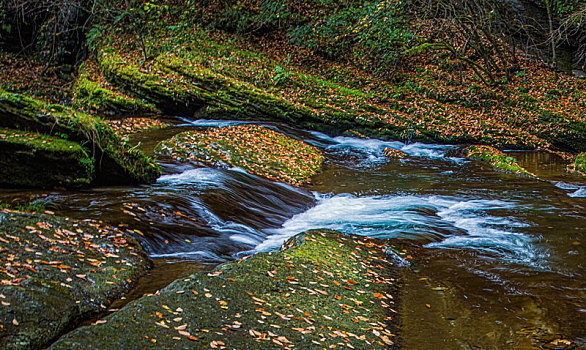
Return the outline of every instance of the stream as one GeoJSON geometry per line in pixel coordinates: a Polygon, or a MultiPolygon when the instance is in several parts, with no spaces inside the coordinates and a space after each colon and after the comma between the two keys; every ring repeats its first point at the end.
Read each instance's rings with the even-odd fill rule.
{"type": "MultiPolygon", "coordinates": [[[[405,349],[473,349],[578,348],[586,345],[586,287],[584,249],[586,234],[586,178],[565,171],[566,162],[553,154],[537,152],[510,152],[525,168],[539,176],[541,180],[495,172],[488,164],[463,158],[461,146],[427,144],[328,136],[273,123],[261,124],[314,145],[323,151],[327,159],[322,172],[314,177],[311,185],[299,188],[266,180],[236,168],[199,168],[193,164],[180,164],[164,157],[158,159],[164,174],[155,184],[133,187],[112,187],[81,190],[22,191],[1,190],[0,199],[7,202],[37,199],[44,201],[57,214],[81,219],[96,218],[125,229],[141,242],[147,253],[157,262],[154,271],[142,280],[136,297],[160,288],[174,279],[256,252],[275,250],[290,236],[309,229],[330,228],[343,232],[379,238],[389,238],[413,257],[404,261],[406,266],[403,302],[403,336],[405,349]],[[408,154],[405,159],[388,159],[382,154],[385,148],[398,149],[408,154]]],[[[174,126],[142,133],[131,139],[149,154],[156,143],[181,131],[240,123],[229,121],[191,121],[182,119],[174,126]]]]}

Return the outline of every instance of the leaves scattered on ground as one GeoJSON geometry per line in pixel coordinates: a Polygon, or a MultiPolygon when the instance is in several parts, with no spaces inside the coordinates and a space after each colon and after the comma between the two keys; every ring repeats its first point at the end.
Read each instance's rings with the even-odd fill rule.
{"type": "Polygon", "coordinates": [[[293,237],[285,243],[279,252],[256,254],[233,263],[223,265],[213,272],[196,274],[176,282],[155,294],[135,301],[107,319],[101,324],[80,329],[61,339],[53,348],[57,349],[74,347],[78,344],[89,344],[98,348],[104,340],[121,348],[129,345],[152,348],[161,347],[259,348],[266,349],[298,348],[303,349],[312,348],[389,349],[395,347],[398,327],[396,298],[399,285],[397,268],[387,253],[389,248],[384,241],[365,237],[346,235],[331,230],[314,230],[293,237]],[[125,327],[124,334],[113,331],[125,327]]]}
{"type": "Polygon", "coordinates": [[[25,214],[14,210],[4,209],[0,212],[0,274],[0,285],[19,285],[28,278],[37,277],[55,281],[64,287],[74,277],[85,280],[88,284],[104,278],[112,283],[116,278],[116,269],[108,271],[101,265],[116,265],[121,274],[124,274],[126,264],[142,256],[136,251],[137,245],[122,232],[114,228],[91,221],[79,221],[56,217],[52,215],[25,214]],[[124,259],[119,255],[128,255],[124,259]]]}
{"type": "Polygon", "coordinates": [[[130,135],[144,131],[167,127],[169,124],[156,119],[150,118],[144,118],[137,117],[135,118],[128,118],[112,120],[107,120],[106,122],[115,133],[119,135],[122,139],[127,140],[130,135]]]}
{"type": "Polygon", "coordinates": [[[407,155],[405,152],[398,150],[390,148],[385,148],[383,151],[383,153],[386,157],[391,158],[399,158],[399,159],[407,157],[407,155]]]}
{"type": "Polygon", "coordinates": [[[254,125],[238,125],[219,128],[210,128],[203,131],[192,131],[181,133],[168,140],[161,143],[157,148],[160,153],[169,155],[180,160],[190,160],[213,166],[225,164],[242,168],[249,172],[272,180],[284,182],[298,186],[309,181],[311,177],[319,171],[324,158],[317,148],[262,126],[254,125]]]}

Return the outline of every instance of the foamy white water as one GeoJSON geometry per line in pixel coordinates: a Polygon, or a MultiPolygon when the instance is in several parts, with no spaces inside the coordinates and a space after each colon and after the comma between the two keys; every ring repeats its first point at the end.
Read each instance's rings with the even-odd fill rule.
{"type": "Polygon", "coordinates": [[[540,255],[532,244],[532,237],[514,230],[528,225],[521,222],[491,214],[492,210],[512,209],[516,204],[497,200],[470,200],[451,197],[431,196],[374,196],[358,197],[346,194],[320,198],[317,205],[285,222],[281,228],[267,231],[268,238],[256,247],[256,251],[266,251],[276,249],[288,238],[305,230],[325,228],[337,230],[346,233],[381,238],[392,238],[396,237],[428,241],[426,247],[448,249],[472,249],[486,253],[489,258],[498,258],[531,265],[535,264],[540,255]]]}
{"type": "MultiPolygon", "coordinates": [[[[456,146],[450,145],[428,144],[418,142],[409,144],[398,141],[385,141],[377,139],[365,139],[361,138],[340,136],[332,138],[322,133],[316,132],[311,132],[312,135],[331,144],[325,148],[328,150],[350,150],[362,153],[367,156],[369,161],[384,161],[389,160],[383,155],[383,150],[387,148],[399,150],[413,157],[420,157],[436,159],[440,158],[444,158],[447,151],[455,148],[456,146]]],[[[460,158],[451,157],[446,159],[457,161],[463,160],[460,158]]]]}
{"type": "Polygon", "coordinates": [[[582,197],[580,198],[586,197],[586,186],[576,184],[561,182],[557,182],[553,184],[559,188],[568,191],[567,194],[570,197],[582,197]]]}
{"type": "Polygon", "coordinates": [[[212,184],[221,181],[222,174],[219,170],[211,168],[198,168],[194,169],[190,169],[178,174],[164,175],[157,179],[157,183],[174,184],[180,185],[185,184],[212,184]]]}

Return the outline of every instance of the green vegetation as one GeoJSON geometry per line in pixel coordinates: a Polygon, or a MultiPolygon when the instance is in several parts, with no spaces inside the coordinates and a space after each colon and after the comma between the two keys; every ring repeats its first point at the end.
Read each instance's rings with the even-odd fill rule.
{"type": "Polygon", "coordinates": [[[76,84],[74,87],[74,103],[83,108],[88,108],[105,117],[115,119],[122,118],[126,116],[145,115],[151,115],[160,113],[153,105],[131,97],[117,91],[105,81],[93,80],[102,76],[92,67],[89,61],[81,70],[76,80],[76,84]]]}
{"type": "Polygon", "coordinates": [[[47,203],[39,200],[35,200],[26,204],[12,204],[4,203],[0,200],[0,210],[6,209],[15,211],[32,213],[39,212],[43,212],[45,209],[47,203]]]}
{"type": "MultiPolygon", "coordinates": [[[[127,145],[101,120],[86,114],[58,105],[48,105],[36,100],[21,95],[8,93],[0,90],[0,126],[13,129],[28,130],[65,137],[70,141],[77,142],[92,159],[94,166],[95,176],[91,182],[106,183],[128,183],[137,182],[146,183],[155,181],[160,172],[153,160],[147,157],[140,151],[127,145]]],[[[62,140],[56,138],[44,144],[55,142],[55,146],[49,147],[72,146],[72,151],[76,148],[62,140]]],[[[33,147],[40,142],[33,142],[33,147]]]]}
{"type": "Polygon", "coordinates": [[[494,147],[478,145],[468,146],[466,150],[467,158],[482,160],[487,162],[492,165],[493,168],[500,171],[533,177],[537,176],[529,172],[518,164],[515,158],[506,156],[504,153],[494,148],[494,147]]]}
{"type": "Polygon", "coordinates": [[[568,166],[568,170],[575,172],[580,173],[586,176],[586,153],[582,152],[576,156],[573,162],[573,163],[568,166]]]}
{"type": "Polygon", "coordinates": [[[78,143],[43,134],[6,129],[0,129],[0,185],[7,186],[38,187],[67,186],[69,187],[87,185],[91,182],[94,175],[94,163],[85,150],[78,143]]]}

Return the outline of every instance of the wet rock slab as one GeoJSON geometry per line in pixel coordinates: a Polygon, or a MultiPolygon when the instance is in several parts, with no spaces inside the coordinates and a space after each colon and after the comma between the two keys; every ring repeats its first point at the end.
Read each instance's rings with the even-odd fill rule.
{"type": "Polygon", "coordinates": [[[77,186],[86,185],[91,182],[93,174],[93,162],[84,149],[77,143],[60,139],[56,137],[37,133],[6,129],[0,129],[0,186],[43,187],[66,186],[77,186]]]}
{"type": "Polygon", "coordinates": [[[387,349],[397,347],[397,312],[398,270],[387,255],[384,241],[356,236],[351,236],[328,230],[316,230],[300,234],[287,241],[279,252],[257,254],[236,263],[224,264],[213,272],[195,274],[175,282],[153,295],[136,300],[118,312],[91,326],[81,328],[67,335],[54,344],[50,349],[137,349],[154,348],[159,349],[226,348],[233,349],[332,348],[387,349]]]}
{"type": "Polygon", "coordinates": [[[120,231],[92,221],[76,221],[51,215],[26,213],[4,210],[0,212],[0,349],[33,349],[45,347],[58,336],[76,325],[81,319],[97,312],[103,311],[110,302],[120,297],[149,266],[149,261],[144,252],[136,242],[120,231]]]}

